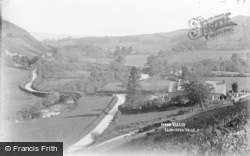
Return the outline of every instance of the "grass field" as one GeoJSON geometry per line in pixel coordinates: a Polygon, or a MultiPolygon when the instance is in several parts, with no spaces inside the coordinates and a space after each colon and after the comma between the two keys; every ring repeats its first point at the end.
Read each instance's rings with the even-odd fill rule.
{"type": "Polygon", "coordinates": [[[79,80],[83,81],[85,77],[86,78],[88,78],[90,76],[90,72],[89,71],[81,70],[72,70],[74,71],[64,70],[66,71],[56,72],[48,72],[44,74],[44,77],[42,81],[36,86],[38,90],[49,91],[74,91],[75,89],[76,84],[74,85],[72,84],[76,83],[74,81],[78,79],[79,80]]]}
{"type": "MultiPolygon", "coordinates": [[[[155,91],[156,89],[158,90],[167,89],[170,81],[168,80],[163,80],[161,79],[157,80],[153,79],[150,79],[146,80],[140,81],[141,87],[142,85],[142,90],[151,91],[155,91]]],[[[121,83],[109,83],[109,84],[103,87],[102,91],[114,91],[112,92],[121,91],[125,91],[126,89],[121,87],[121,83]]]]}
{"type": "Polygon", "coordinates": [[[50,72],[43,75],[47,78],[56,78],[61,79],[59,78],[71,79],[84,77],[88,77],[90,76],[90,72],[89,71],[79,70],[75,70],[71,71],[67,71],[55,72],[50,72]]]}
{"type": "Polygon", "coordinates": [[[3,102],[1,106],[3,118],[6,119],[13,118],[16,116],[16,112],[24,108],[35,106],[38,107],[43,107],[40,104],[42,100],[42,98],[36,97],[32,95],[23,92],[19,90],[18,86],[22,83],[28,80],[30,73],[29,71],[21,70],[13,68],[8,67],[4,67],[3,76],[3,83],[4,81],[3,86],[4,89],[2,102],[3,102]]]}
{"type": "Polygon", "coordinates": [[[39,119],[28,121],[16,123],[12,122],[5,122],[5,128],[7,129],[7,133],[3,137],[4,140],[13,141],[43,141],[47,142],[52,141],[63,141],[64,145],[71,144],[73,140],[79,139],[86,133],[86,129],[89,124],[101,113],[106,106],[110,103],[111,97],[107,97],[105,96],[101,97],[97,96],[93,96],[91,97],[81,97],[78,101],[78,108],[70,112],[66,112],[60,115],[48,118],[43,119],[39,119]]]}

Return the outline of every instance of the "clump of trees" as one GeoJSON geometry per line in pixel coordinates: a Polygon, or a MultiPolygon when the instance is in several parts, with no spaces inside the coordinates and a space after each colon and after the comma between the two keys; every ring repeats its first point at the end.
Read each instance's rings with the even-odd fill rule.
{"type": "Polygon", "coordinates": [[[38,107],[36,106],[30,106],[32,107],[27,107],[20,109],[22,110],[17,111],[17,115],[16,113],[17,117],[16,115],[17,120],[28,120],[37,119],[42,117],[42,113],[40,112],[38,107]]]}
{"type": "Polygon", "coordinates": [[[214,89],[212,85],[196,79],[188,79],[190,80],[186,80],[186,82],[182,84],[183,91],[183,95],[187,100],[188,98],[189,103],[194,104],[200,104],[200,105],[203,111],[205,108],[204,104],[205,100],[209,98],[213,89],[214,89]]]}
{"type": "Polygon", "coordinates": [[[116,46],[115,50],[113,55],[115,58],[121,56],[126,56],[131,54],[132,52],[132,47],[127,47],[129,48],[124,47],[120,47],[116,46]]]}
{"type": "Polygon", "coordinates": [[[23,68],[28,69],[33,68],[31,67],[36,66],[39,61],[40,60],[42,59],[38,56],[34,56],[33,58],[28,58],[30,57],[19,55],[17,55],[13,57],[13,61],[17,64],[22,66],[23,68]]]}
{"type": "Polygon", "coordinates": [[[152,55],[147,58],[147,62],[146,66],[148,66],[143,70],[145,71],[149,74],[153,76],[154,75],[160,77],[164,77],[164,75],[168,74],[170,71],[170,66],[167,61],[167,57],[166,53],[165,53],[161,51],[157,56],[152,55]]]}
{"type": "Polygon", "coordinates": [[[125,64],[126,61],[124,57],[122,56],[118,56],[117,58],[108,65],[106,69],[104,69],[100,67],[94,67],[91,69],[91,73],[90,80],[92,83],[95,91],[97,91],[103,87],[104,86],[111,82],[122,82],[122,84],[126,82],[129,73],[127,72],[129,71],[125,64]]]}
{"type": "Polygon", "coordinates": [[[141,93],[141,86],[139,80],[140,76],[139,71],[136,67],[132,67],[130,71],[130,72],[126,88],[127,92],[127,96],[126,99],[125,104],[124,104],[120,106],[119,105],[119,109],[122,113],[123,111],[121,110],[125,110],[129,109],[131,110],[133,109],[137,109],[143,102],[142,96],[141,93]]]}
{"type": "Polygon", "coordinates": [[[170,58],[170,56],[168,51],[161,51],[156,55],[152,55],[147,58],[147,60],[146,67],[142,70],[145,72],[151,75],[163,77],[170,74],[170,71],[174,72],[174,73],[182,69],[182,71],[187,70],[189,70],[189,72],[201,77],[211,76],[215,75],[211,72],[215,71],[236,72],[241,73],[250,72],[250,67],[249,69],[250,61],[249,62],[250,54],[246,54],[246,55],[248,59],[244,60],[236,53],[233,54],[230,60],[222,60],[224,59],[220,58],[217,60],[208,59],[204,59],[198,62],[181,64],[179,62],[175,62],[171,65],[167,63],[170,58]]]}

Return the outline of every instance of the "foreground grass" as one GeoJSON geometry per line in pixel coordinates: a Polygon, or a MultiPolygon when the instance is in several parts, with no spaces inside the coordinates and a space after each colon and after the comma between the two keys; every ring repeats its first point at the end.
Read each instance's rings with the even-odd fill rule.
{"type": "Polygon", "coordinates": [[[23,92],[19,90],[18,86],[25,81],[27,81],[30,75],[29,71],[17,69],[9,67],[4,67],[3,76],[3,82],[5,82],[2,87],[3,87],[4,92],[3,93],[3,102],[1,106],[2,111],[1,112],[3,116],[1,117],[4,119],[15,119],[16,115],[17,112],[24,108],[37,107],[38,109],[43,107],[41,103],[43,99],[23,92]]]}
{"type": "Polygon", "coordinates": [[[247,155],[250,151],[248,142],[247,137],[249,126],[247,123],[249,116],[248,105],[249,101],[245,101],[240,104],[209,111],[202,113],[196,115],[179,122],[185,123],[187,128],[198,129],[200,130],[196,133],[182,132],[166,132],[164,128],[155,132],[147,133],[147,135],[139,138],[136,138],[124,144],[109,151],[110,152],[119,153],[123,152],[134,153],[151,153],[163,155],[169,153],[173,154],[190,155],[224,155],[247,155]]]}
{"type": "Polygon", "coordinates": [[[66,112],[60,115],[48,118],[43,119],[39,119],[23,122],[16,123],[12,122],[5,122],[4,125],[7,131],[3,139],[7,141],[34,141],[51,142],[60,141],[64,142],[64,146],[66,147],[72,144],[88,133],[89,129],[88,128],[93,121],[98,117],[107,106],[110,103],[111,97],[103,96],[104,97],[96,96],[92,96],[90,97],[81,97],[78,101],[78,107],[74,110],[70,112],[66,112]]]}

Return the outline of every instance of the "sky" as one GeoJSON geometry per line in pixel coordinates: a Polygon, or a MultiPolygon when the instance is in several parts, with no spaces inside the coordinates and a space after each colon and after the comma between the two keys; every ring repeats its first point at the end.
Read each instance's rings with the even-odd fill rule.
{"type": "Polygon", "coordinates": [[[169,0],[2,0],[2,18],[13,23],[30,32],[62,34],[82,36],[118,36],[155,33],[162,32],[167,32],[180,29],[188,28],[188,23],[189,19],[197,17],[209,18],[222,13],[232,12],[231,18],[232,17],[240,15],[250,16],[250,0],[169,0]]]}

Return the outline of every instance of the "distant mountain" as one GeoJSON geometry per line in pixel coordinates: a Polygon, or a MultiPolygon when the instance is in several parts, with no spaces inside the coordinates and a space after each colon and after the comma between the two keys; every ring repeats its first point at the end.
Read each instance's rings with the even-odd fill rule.
{"type": "Polygon", "coordinates": [[[3,52],[7,51],[6,50],[10,52],[14,52],[23,55],[27,55],[25,56],[31,57],[39,55],[45,54],[48,52],[50,52],[50,48],[47,47],[43,45],[33,37],[25,30],[17,26],[16,25],[4,20],[2,20],[2,45],[3,52]]]}
{"type": "Polygon", "coordinates": [[[182,52],[196,50],[241,50],[250,49],[249,35],[250,33],[250,16],[237,16],[230,19],[238,25],[234,27],[234,31],[232,34],[221,36],[221,35],[211,40],[205,40],[204,37],[194,40],[188,39],[188,31],[191,29],[183,29],[170,32],[138,35],[128,36],[115,36],[95,37],[73,38],[67,38],[59,40],[47,41],[45,43],[55,46],[80,45],[91,44],[100,47],[104,49],[112,49],[116,46],[122,46],[127,47],[131,46],[133,50],[133,53],[158,53],[161,49],[162,51],[169,50],[178,52],[182,52]]]}

